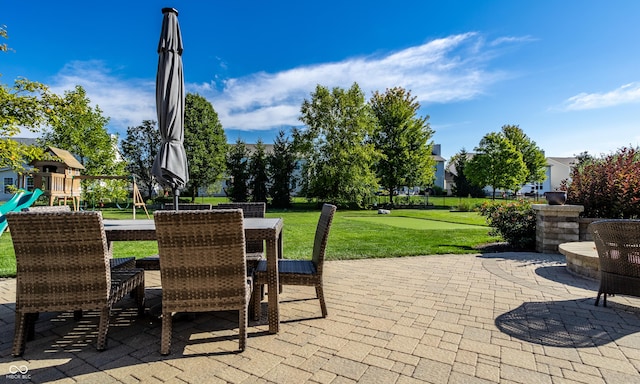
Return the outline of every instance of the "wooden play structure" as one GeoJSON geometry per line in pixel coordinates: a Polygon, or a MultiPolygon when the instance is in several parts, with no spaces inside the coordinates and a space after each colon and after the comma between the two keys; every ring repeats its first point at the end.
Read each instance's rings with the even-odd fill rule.
{"type": "MultiPolygon", "coordinates": [[[[135,177],[125,176],[109,176],[105,175],[93,176],[81,175],[81,171],[85,169],[83,165],[68,151],[49,146],[46,151],[50,156],[45,160],[32,161],[31,165],[39,171],[31,175],[33,178],[33,187],[44,191],[43,195],[48,198],[51,207],[57,200],[59,204],[67,204],[67,199],[71,199],[73,209],[77,211],[80,207],[82,192],[81,180],[86,180],[105,179],[132,180],[133,204],[133,217],[135,220],[136,214],[136,208],[143,208],[146,214],[147,218],[150,218],[147,208],[135,181],[135,177]]],[[[26,184],[25,180],[19,181],[19,188],[26,188],[26,184]]]]}
{"type": "Polygon", "coordinates": [[[74,206],[79,205],[79,201],[80,197],[78,191],[81,190],[80,180],[73,177],[80,176],[81,172],[85,168],[69,151],[49,146],[46,151],[50,155],[48,160],[37,160],[30,164],[39,171],[32,174],[33,180],[33,187],[38,188],[44,191],[44,195],[49,199],[49,206],[53,205],[56,200],[62,199],[65,205],[67,198],[71,198],[74,206]],[[72,196],[75,189],[77,201],[72,196]]]}

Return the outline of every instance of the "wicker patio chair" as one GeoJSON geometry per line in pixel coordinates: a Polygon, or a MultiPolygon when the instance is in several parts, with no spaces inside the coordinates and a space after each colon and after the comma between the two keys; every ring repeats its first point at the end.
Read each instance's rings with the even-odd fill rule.
{"type": "MultiPolygon", "coordinates": [[[[131,269],[136,267],[136,257],[132,257],[112,258],[111,256],[109,260],[111,269],[116,269],[120,268],[127,269],[131,269]]],[[[70,212],[71,210],[70,205],[54,205],[52,206],[34,206],[22,209],[23,212],[70,212]]]]}
{"type": "Polygon", "coordinates": [[[162,317],[161,354],[165,355],[170,352],[172,329],[172,312],[199,312],[239,310],[239,349],[244,351],[246,344],[248,319],[247,314],[251,291],[251,281],[246,275],[245,241],[242,210],[235,210],[189,211],[156,211],[154,214],[160,259],[160,268],[162,291],[162,317]]]}
{"type": "Polygon", "coordinates": [[[597,307],[601,295],[604,294],[603,306],[606,306],[607,295],[619,294],[636,296],[640,296],[640,220],[623,220],[602,220],[591,223],[589,227],[592,234],[598,252],[600,273],[600,286],[595,303],[597,307]]]}
{"type": "Polygon", "coordinates": [[[19,357],[24,351],[27,338],[31,339],[34,332],[35,320],[39,312],[75,311],[76,319],[83,310],[99,310],[100,316],[97,343],[97,350],[104,350],[109,323],[110,309],[118,301],[131,292],[135,295],[140,315],[144,310],[144,271],[136,269],[125,269],[111,270],[109,264],[109,255],[101,212],[10,212],[7,216],[17,263],[15,335],[12,354],[19,357]]]}
{"type": "MultiPolygon", "coordinates": [[[[159,255],[155,254],[135,260],[135,267],[140,268],[147,270],[159,270],[160,268],[159,255]]],[[[180,211],[185,210],[211,210],[213,205],[209,204],[194,204],[180,203],[178,207],[180,211]]],[[[175,210],[173,203],[167,203],[162,206],[162,210],[175,210]]]]}
{"type": "MultiPolygon", "coordinates": [[[[294,260],[282,259],[278,260],[279,283],[282,285],[291,285],[314,286],[316,291],[316,295],[319,300],[323,317],[327,317],[327,312],[323,289],[323,265],[328,237],[334,214],[336,210],[336,206],[324,203],[316,230],[312,256],[312,260],[294,260]]],[[[264,260],[258,263],[255,275],[254,286],[263,285],[268,283],[267,268],[267,262],[264,260]]],[[[260,290],[254,289],[252,300],[254,308],[253,310],[255,318],[259,320],[261,308],[261,301],[260,290]]]]}

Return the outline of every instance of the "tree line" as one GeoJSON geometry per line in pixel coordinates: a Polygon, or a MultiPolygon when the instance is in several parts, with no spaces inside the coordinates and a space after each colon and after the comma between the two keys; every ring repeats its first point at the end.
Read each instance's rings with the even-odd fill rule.
{"type": "Polygon", "coordinates": [[[498,190],[511,191],[516,191],[526,183],[540,183],[546,179],[546,159],[544,153],[523,131],[518,125],[504,125],[501,131],[488,133],[481,139],[479,144],[474,150],[475,154],[469,154],[464,148],[451,158],[451,163],[455,167],[456,173],[453,178],[455,183],[453,192],[456,196],[465,197],[484,197],[484,187],[489,186],[492,190],[492,199],[498,190]]]}
{"type": "MultiPolygon", "coordinates": [[[[318,86],[302,103],[299,118],[304,126],[280,131],[274,142],[272,152],[266,154],[264,142],[258,141],[251,152],[241,140],[229,147],[222,125],[212,105],[203,96],[188,93],[185,102],[185,148],[188,157],[190,178],[186,193],[194,200],[202,189],[218,189],[224,179],[228,196],[235,201],[270,201],[275,207],[289,206],[294,189],[307,198],[352,207],[364,207],[382,189],[388,193],[392,205],[394,195],[404,186],[430,188],[435,178],[435,162],[432,156],[433,135],[428,116],[419,116],[420,105],[410,91],[397,87],[374,92],[369,100],[356,82],[349,88],[318,86]]],[[[144,120],[141,125],[127,128],[126,136],[120,142],[121,162],[114,151],[120,138],[107,132],[108,117],[104,117],[99,106],[92,107],[84,89],[79,85],[61,95],[53,94],[46,85],[20,78],[11,86],[0,84],[0,167],[8,167],[20,172],[33,160],[46,156],[43,149],[50,145],[68,150],[78,158],[88,175],[134,175],[147,197],[152,196],[155,186],[151,173],[152,164],[159,147],[160,135],[154,120],[144,120]],[[11,139],[23,129],[41,133],[36,146],[29,146],[11,139]]],[[[484,135],[471,158],[464,149],[451,159],[457,171],[455,193],[460,196],[473,195],[488,185],[495,191],[499,189],[513,190],[527,182],[544,181],[545,155],[517,125],[504,125],[501,132],[484,135]]],[[[123,181],[106,181],[109,190],[126,190],[123,181]]],[[[7,37],[6,29],[0,27],[0,37],[7,37]]],[[[8,51],[4,43],[0,51],[8,51]]]]}
{"type": "MultiPolygon", "coordinates": [[[[364,206],[382,186],[389,191],[394,191],[403,186],[429,186],[433,181],[435,164],[431,156],[433,131],[429,128],[428,117],[416,116],[420,106],[410,92],[398,87],[387,89],[385,93],[375,92],[368,103],[359,86],[355,82],[349,90],[336,87],[332,89],[319,85],[302,104],[300,120],[304,123],[304,128],[292,128],[290,134],[281,129],[274,141],[273,150],[267,153],[265,144],[260,140],[250,150],[246,143],[239,139],[231,146],[227,145],[224,130],[212,105],[203,97],[196,94],[187,94],[185,102],[185,150],[188,157],[190,176],[187,192],[194,200],[202,189],[211,186],[219,190],[221,180],[226,184],[225,192],[232,201],[269,201],[274,207],[289,207],[294,189],[307,198],[330,202],[344,206],[364,206]]],[[[149,197],[156,185],[149,169],[161,140],[154,121],[145,120],[141,126],[129,128],[120,148],[127,163],[127,170],[137,177],[149,197]]]]}

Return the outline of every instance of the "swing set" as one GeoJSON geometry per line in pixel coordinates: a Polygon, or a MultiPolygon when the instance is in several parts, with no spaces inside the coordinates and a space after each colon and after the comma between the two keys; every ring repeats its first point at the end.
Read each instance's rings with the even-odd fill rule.
{"type": "MultiPolygon", "coordinates": [[[[133,204],[133,219],[136,220],[136,208],[142,208],[146,215],[147,219],[151,218],[147,209],[143,198],[136,183],[135,176],[119,176],[99,175],[95,176],[85,175],[75,175],[71,178],[82,180],[132,180],[133,204]]],[[[73,205],[73,209],[76,211],[80,210],[80,193],[75,197],[72,188],[71,193],[71,198],[73,205]]]]}

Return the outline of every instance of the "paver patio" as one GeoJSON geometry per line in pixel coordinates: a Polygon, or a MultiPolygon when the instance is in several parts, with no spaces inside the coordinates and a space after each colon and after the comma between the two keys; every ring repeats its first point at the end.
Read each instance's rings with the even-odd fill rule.
{"type": "MultiPolygon", "coordinates": [[[[325,287],[329,316],[321,319],[318,300],[304,300],[314,295],[313,288],[286,286],[281,298],[281,332],[269,336],[266,318],[250,323],[247,350],[240,354],[234,352],[237,347],[237,314],[228,312],[198,315],[175,320],[172,354],[163,358],[159,353],[161,323],[151,317],[137,318],[134,310],[122,304],[113,313],[106,352],[96,352],[97,315],[89,313],[79,322],[74,322],[72,314],[42,314],[36,326],[36,339],[27,343],[24,358],[11,358],[14,316],[15,280],[0,280],[0,382],[29,382],[10,373],[26,366],[31,382],[82,383],[225,383],[354,383],[640,383],[640,299],[620,296],[610,297],[607,308],[593,306],[598,282],[567,273],[562,255],[530,253],[497,253],[492,254],[426,256],[405,258],[334,261],[325,263],[325,287]]],[[[157,304],[160,294],[158,272],[147,271],[148,305],[157,304]]]]}

